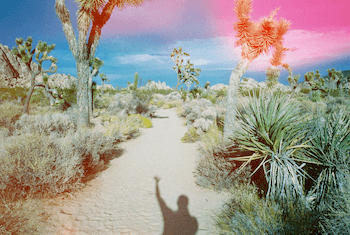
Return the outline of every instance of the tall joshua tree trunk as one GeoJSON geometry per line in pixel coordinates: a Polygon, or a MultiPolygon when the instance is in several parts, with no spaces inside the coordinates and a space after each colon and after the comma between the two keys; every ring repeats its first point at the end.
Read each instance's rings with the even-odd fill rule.
{"type": "Polygon", "coordinates": [[[77,102],[79,114],[80,119],[82,120],[81,123],[86,125],[89,124],[90,117],[89,106],[90,108],[89,102],[90,98],[89,96],[90,94],[89,79],[83,79],[85,78],[89,78],[90,74],[90,72],[89,61],[77,61],[76,65],[77,67],[77,102]]]}
{"type": "Polygon", "coordinates": [[[76,0],[79,6],[78,12],[78,28],[79,34],[77,39],[70,18],[70,14],[65,4],[65,0],[55,0],[55,11],[62,24],[65,35],[68,42],[69,48],[76,62],[77,68],[77,101],[79,112],[79,124],[84,125],[90,125],[89,104],[89,94],[90,90],[89,83],[90,75],[91,77],[89,66],[90,59],[94,57],[101,34],[102,29],[109,19],[115,7],[117,7],[121,10],[126,5],[132,5],[137,6],[143,3],[146,0],[108,0],[104,1],[88,0],[76,0]]]}
{"type": "Polygon", "coordinates": [[[237,66],[232,72],[230,77],[227,95],[226,107],[225,120],[224,137],[230,137],[234,135],[234,131],[235,131],[237,127],[236,120],[236,111],[238,95],[239,85],[241,79],[243,75],[247,70],[251,62],[248,59],[242,58],[239,62],[237,66]]]}

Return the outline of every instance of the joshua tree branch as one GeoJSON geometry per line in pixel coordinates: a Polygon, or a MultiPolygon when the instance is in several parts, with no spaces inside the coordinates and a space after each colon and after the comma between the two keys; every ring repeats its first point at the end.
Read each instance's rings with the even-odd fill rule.
{"type": "Polygon", "coordinates": [[[71,24],[69,11],[68,10],[65,5],[65,0],[56,0],[55,5],[55,10],[57,15],[60,19],[61,22],[63,26],[63,30],[65,34],[70,49],[75,59],[78,55],[77,41],[72,24],[71,24]]]}

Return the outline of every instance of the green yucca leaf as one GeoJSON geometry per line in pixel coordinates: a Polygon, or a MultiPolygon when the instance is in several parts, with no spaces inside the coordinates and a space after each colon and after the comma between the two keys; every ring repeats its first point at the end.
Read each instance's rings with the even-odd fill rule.
{"type": "Polygon", "coordinates": [[[309,144],[312,147],[303,149],[303,153],[305,154],[305,158],[317,166],[320,172],[309,194],[315,194],[316,209],[320,211],[329,210],[336,210],[331,203],[332,200],[329,195],[341,195],[345,193],[340,190],[343,187],[350,189],[350,183],[342,180],[344,177],[345,172],[349,172],[350,168],[350,118],[349,114],[342,111],[330,114],[324,117],[316,117],[308,122],[310,131],[308,136],[304,138],[310,138],[309,144]]]}

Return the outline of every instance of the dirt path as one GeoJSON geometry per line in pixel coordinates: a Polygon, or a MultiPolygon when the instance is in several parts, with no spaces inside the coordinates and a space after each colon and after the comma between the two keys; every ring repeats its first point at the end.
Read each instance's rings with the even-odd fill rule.
{"type": "MultiPolygon", "coordinates": [[[[195,185],[193,174],[195,167],[197,155],[197,144],[182,143],[181,138],[187,130],[182,121],[176,114],[175,109],[161,110],[157,111],[158,118],[152,119],[153,127],[148,129],[143,129],[140,136],[120,145],[125,150],[122,156],[111,161],[110,167],[89,183],[89,185],[80,192],[76,193],[72,199],[66,199],[60,202],[61,206],[54,206],[53,210],[57,211],[54,217],[54,225],[50,234],[122,234],[159,235],[163,233],[164,220],[157,200],[154,175],[161,179],[159,183],[160,196],[172,211],[178,211],[177,201],[180,195],[184,195],[189,198],[188,210],[191,216],[195,217],[198,223],[198,235],[214,233],[211,231],[213,211],[218,211],[227,195],[217,193],[203,189],[195,185]]],[[[170,217],[166,222],[172,222],[170,217]]]]}

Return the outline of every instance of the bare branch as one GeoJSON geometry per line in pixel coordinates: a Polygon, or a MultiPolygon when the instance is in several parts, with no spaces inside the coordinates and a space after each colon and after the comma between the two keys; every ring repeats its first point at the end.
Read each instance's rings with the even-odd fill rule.
{"type": "Polygon", "coordinates": [[[77,41],[72,24],[70,20],[70,17],[69,12],[65,5],[65,0],[56,0],[55,5],[55,10],[58,17],[60,18],[66,38],[68,42],[69,47],[72,53],[75,59],[78,55],[77,41]]]}

